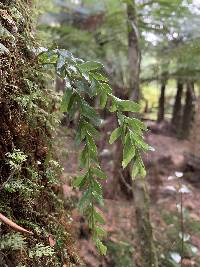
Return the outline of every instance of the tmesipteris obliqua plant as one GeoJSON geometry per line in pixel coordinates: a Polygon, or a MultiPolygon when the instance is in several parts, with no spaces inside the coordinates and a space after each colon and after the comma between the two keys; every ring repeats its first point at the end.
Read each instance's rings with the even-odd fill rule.
{"type": "Polygon", "coordinates": [[[108,108],[110,112],[114,112],[118,120],[118,127],[111,133],[109,142],[111,144],[120,138],[123,145],[123,158],[122,165],[125,169],[129,164],[132,169],[132,178],[139,177],[144,177],[146,173],[142,159],[141,152],[149,150],[151,147],[144,142],[143,132],[147,130],[146,126],[138,119],[133,117],[129,117],[125,114],[132,112],[137,114],[140,110],[140,105],[130,100],[122,100],[113,95],[108,79],[104,73],[102,63],[91,61],[84,61],[75,57],[68,51],[61,49],[47,50],[39,54],[39,60],[41,64],[47,67],[55,66],[56,75],[65,80],[66,84],[66,89],[64,93],[61,105],[61,111],[68,113],[71,118],[78,112],[79,116],[78,124],[76,134],[76,142],[83,144],[83,148],[80,154],[80,167],[84,170],[84,174],[74,178],[73,185],[81,189],[83,193],[79,203],[79,207],[87,219],[90,228],[92,232],[93,238],[101,254],[106,254],[106,247],[101,240],[107,234],[101,225],[105,223],[104,219],[95,206],[99,203],[103,203],[102,187],[100,181],[108,178],[102,170],[98,158],[98,153],[96,144],[96,140],[100,134],[98,129],[101,124],[101,119],[96,109],[89,103],[88,99],[99,98],[99,106],[98,110],[108,108]]]}

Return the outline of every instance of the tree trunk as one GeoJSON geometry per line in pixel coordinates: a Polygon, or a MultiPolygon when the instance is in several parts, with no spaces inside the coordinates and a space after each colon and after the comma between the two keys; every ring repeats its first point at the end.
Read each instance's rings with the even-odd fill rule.
{"type": "MultiPolygon", "coordinates": [[[[122,92],[116,94],[124,99],[130,99],[138,102],[140,98],[139,82],[140,64],[140,58],[139,39],[139,35],[136,18],[136,9],[134,0],[131,4],[127,4],[127,15],[128,21],[127,25],[128,31],[128,58],[129,66],[128,81],[129,87],[127,91],[122,93],[122,92]]],[[[129,199],[132,195],[132,191],[129,190],[129,185],[131,188],[132,181],[131,177],[127,171],[122,169],[121,164],[123,155],[122,151],[123,149],[121,144],[117,141],[115,148],[116,154],[115,152],[116,158],[114,164],[114,175],[119,184],[120,184],[120,188],[125,195],[129,199]]]]}
{"type": "Polygon", "coordinates": [[[133,189],[134,199],[136,217],[137,227],[137,232],[140,250],[140,267],[158,267],[158,262],[155,245],[154,243],[153,232],[150,220],[149,195],[145,178],[141,178],[139,177],[134,181],[133,185],[133,189]]]}
{"type": "MultiPolygon", "coordinates": [[[[56,165],[51,163],[55,152],[51,149],[50,144],[54,123],[52,111],[54,100],[49,91],[44,88],[44,81],[41,75],[37,73],[42,71],[34,52],[31,19],[32,14],[31,5],[31,1],[23,0],[10,0],[8,1],[1,1],[1,15],[1,27],[6,33],[0,41],[2,48],[0,54],[0,126],[0,205],[1,209],[0,224],[0,247],[3,248],[0,252],[0,266],[51,266],[63,266],[65,265],[70,266],[74,262],[75,256],[71,261],[72,255],[64,259],[65,252],[66,248],[64,246],[58,248],[54,247],[56,257],[50,253],[48,257],[30,257],[30,251],[35,251],[37,245],[43,244],[46,247],[50,245],[50,237],[52,236],[57,243],[55,229],[58,229],[63,237],[65,236],[63,218],[67,216],[63,213],[64,208],[57,197],[51,197],[57,193],[53,191],[56,183],[51,181],[51,177],[59,177],[60,173],[56,165]],[[6,38],[7,35],[12,37],[6,38]],[[47,232],[49,236],[45,236],[47,232]]],[[[69,240],[68,235],[63,242],[65,245],[69,240]]]]}
{"type": "MultiPolygon", "coordinates": [[[[116,156],[118,153],[118,157],[115,162],[115,171],[116,177],[120,184],[124,184],[120,187],[127,191],[127,195],[128,194],[132,193],[134,197],[135,213],[137,225],[138,242],[140,253],[140,267],[158,267],[158,263],[157,258],[153,237],[152,228],[150,221],[149,208],[149,201],[147,188],[146,181],[139,177],[132,182],[130,170],[123,171],[121,167],[122,157],[122,147],[118,144],[116,147],[116,156]]],[[[128,98],[135,101],[139,101],[140,97],[139,83],[140,63],[139,35],[138,31],[136,9],[136,5],[134,0],[132,3],[127,5],[128,27],[128,46],[129,68],[129,87],[128,98]]]]}
{"type": "Polygon", "coordinates": [[[200,172],[200,133],[199,135],[200,129],[200,96],[197,101],[197,107],[196,112],[194,117],[194,121],[192,126],[190,138],[190,151],[187,156],[187,164],[193,167],[195,171],[196,171],[200,172]]]}
{"type": "Polygon", "coordinates": [[[177,90],[175,100],[174,107],[173,105],[172,121],[171,119],[172,128],[178,133],[180,128],[181,122],[182,103],[181,103],[183,91],[183,82],[179,80],[177,82],[177,90]]]}
{"type": "MultiPolygon", "coordinates": [[[[135,211],[137,226],[137,231],[140,251],[141,263],[141,267],[157,267],[158,265],[157,257],[155,248],[154,244],[152,228],[150,220],[149,207],[149,198],[147,188],[146,180],[139,177],[132,182],[132,190],[134,198],[135,211]]],[[[140,97],[139,81],[140,67],[141,57],[139,45],[139,35],[137,22],[136,5],[135,1],[133,0],[131,4],[127,4],[128,26],[128,32],[129,50],[128,57],[129,55],[130,84],[130,90],[129,95],[131,100],[139,101],[140,97]]],[[[131,176],[129,170],[129,178],[131,176]]]]}
{"type": "Polygon", "coordinates": [[[139,34],[136,17],[136,8],[135,1],[133,0],[131,4],[127,4],[128,27],[128,51],[129,71],[129,98],[134,101],[139,101],[140,98],[139,81],[140,65],[141,57],[139,45],[139,34]]]}
{"type": "Polygon", "coordinates": [[[187,82],[187,87],[185,99],[185,103],[184,107],[182,120],[181,127],[180,131],[179,136],[181,139],[185,139],[189,137],[191,126],[192,121],[194,112],[194,83],[192,82],[187,82]]]}
{"type": "Polygon", "coordinates": [[[164,120],[165,112],[165,96],[166,82],[167,81],[163,80],[161,86],[161,90],[159,100],[158,114],[157,118],[157,122],[159,123],[163,121],[164,120]]]}

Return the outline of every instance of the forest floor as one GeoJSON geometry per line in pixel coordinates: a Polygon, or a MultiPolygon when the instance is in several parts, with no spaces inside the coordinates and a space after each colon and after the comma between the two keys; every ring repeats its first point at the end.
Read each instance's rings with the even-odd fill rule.
{"type": "MultiPolygon", "coordinates": [[[[183,204],[184,230],[184,257],[183,266],[200,266],[199,262],[200,254],[200,211],[199,207],[200,199],[200,182],[188,181],[188,175],[183,174],[183,178],[174,178],[181,175],[184,164],[184,155],[189,149],[189,141],[179,140],[171,135],[167,131],[160,128],[151,122],[147,122],[152,130],[148,132],[146,139],[149,144],[155,148],[155,152],[150,152],[144,157],[147,168],[147,179],[150,195],[150,200],[151,218],[157,244],[161,258],[166,259],[166,264],[161,267],[177,266],[181,252],[181,238],[180,203],[180,188],[182,188],[183,204]]],[[[136,223],[134,217],[134,200],[128,199],[121,193],[117,194],[113,194],[113,167],[114,149],[108,143],[108,137],[113,124],[109,119],[102,130],[104,135],[98,145],[102,166],[110,179],[104,184],[105,204],[101,209],[106,220],[105,227],[108,233],[108,237],[105,241],[108,247],[108,255],[105,257],[100,257],[91,240],[87,225],[82,217],[76,209],[76,205],[81,193],[73,189],[70,185],[75,174],[79,172],[78,163],[78,156],[79,150],[73,142],[74,130],[61,128],[58,133],[58,137],[55,144],[58,157],[64,167],[64,171],[62,179],[66,207],[71,206],[72,210],[73,225],[75,226],[75,233],[79,239],[78,246],[80,251],[80,255],[87,267],[136,267],[139,260],[137,253],[136,223]]]]}

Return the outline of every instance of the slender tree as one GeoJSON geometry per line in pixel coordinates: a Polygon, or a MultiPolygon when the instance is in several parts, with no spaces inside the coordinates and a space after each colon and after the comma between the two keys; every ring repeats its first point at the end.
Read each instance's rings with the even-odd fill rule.
{"type": "MultiPolygon", "coordinates": [[[[136,214],[137,228],[141,259],[141,267],[157,267],[158,265],[157,257],[154,244],[152,228],[150,220],[149,209],[149,200],[146,181],[140,177],[136,177],[132,184],[132,189],[134,197],[134,202],[136,214]],[[145,243],[145,248],[143,247],[145,243]]],[[[130,88],[129,94],[131,99],[138,101],[140,98],[139,80],[140,66],[141,57],[140,53],[139,42],[139,35],[137,19],[136,3],[134,0],[127,4],[128,26],[128,44],[129,68],[130,74],[129,78],[130,88]]]]}
{"type": "Polygon", "coordinates": [[[190,138],[190,153],[188,153],[187,158],[189,165],[193,166],[195,170],[196,170],[200,171],[200,137],[199,133],[200,127],[200,97],[198,97],[197,102],[197,107],[196,112],[194,117],[194,121],[192,126],[190,138]]]}
{"type": "Polygon", "coordinates": [[[157,122],[159,123],[163,121],[165,116],[165,95],[166,85],[166,81],[167,80],[163,79],[161,81],[161,87],[159,101],[158,111],[157,122]]]}
{"type": "Polygon", "coordinates": [[[127,9],[128,27],[128,51],[129,71],[129,98],[135,101],[139,101],[140,97],[139,80],[140,67],[141,57],[139,45],[139,34],[137,22],[136,17],[137,17],[136,12],[136,5],[134,1],[129,1],[127,5],[127,9]]]}
{"type": "MultiPolygon", "coordinates": [[[[126,93],[126,98],[136,101],[139,101],[140,97],[139,83],[140,61],[139,36],[138,27],[136,23],[136,7],[134,2],[129,1],[127,5],[127,16],[128,22],[127,20],[128,36],[128,59],[129,65],[128,78],[129,82],[128,83],[129,87],[126,93]]],[[[116,147],[116,151],[117,151],[114,163],[114,177],[119,177],[116,180],[120,185],[122,191],[126,194],[128,198],[132,196],[132,191],[130,187],[126,185],[131,185],[131,178],[128,170],[124,170],[123,173],[121,169],[121,164],[123,156],[122,150],[122,145],[120,141],[118,141],[116,147]]]]}
{"type": "MultiPolygon", "coordinates": [[[[121,167],[121,163],[123,155],[118,152],[122,149],[119,142],[116,149],[118,156],[115,161],[115,173],[118,181],[122,181],[123,188],[127,190],[127,194],[132,194],[134,197],[135,215],[136,215],[138,239],[140,251],[140,267],[157,267],[158,263],[154,244],[152,228],[150,221],[149,210],[149,201],[147,187],[145,179],[141,177],[137,177],[133,182],[131,178],[131,173],[130,169],[128,170],[122,171],[121,167]],[[130,189],[132,186],[132,190],[130,189]]],[[[127,5],[128,29],[128,46],[129,68],[129,85],[128,98],[138,102],[140,98],[139,80],[140,66],[139,30],[138,32],[137,18],[136,5],[135,1],[129,1],[127,5]]]]}
{"type": "Polygon", "coordinates": [[[190,81],[188,81],[187,84],[185,100],[185,104],[184,107],[182,120],[180,132],[179,134],[180,138],[184,139],[189,137],[192,121],[194,113],[194,100],[195,96],[194,91],[194,82],[190,81]]]}
{"type": "Polygon", "coordinates": [[[183,80],[182,82],[179,78],[177,81],[177,89],[176,93],[175,100],[173,108],[172,121],[171,119],[172,128],[177,132],[179,131],[180,127],[181,118],[182,108],[182,103],[183,87],[183,80]]]}

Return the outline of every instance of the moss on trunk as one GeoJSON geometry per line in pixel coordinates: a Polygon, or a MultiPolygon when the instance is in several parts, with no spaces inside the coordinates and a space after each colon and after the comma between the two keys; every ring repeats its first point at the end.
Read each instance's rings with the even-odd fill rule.
{"type": "Polygon", "coordinates": [[[55,121],[52,111],[53,103],[51,93],[45,89],[45,82],[43,78],[43,71],[38,64],[36,55],[34,53],[34,41],[31,31],[31,8],[30,1],[17,1],[0,1],[1,22],[0,57],[0,76],[0,110],[1,114],[0,119],[1,126],[0,135],[0,212],[17,224],[33,232],[34,235],[18,233],[4,223],[0,224],[0,266],[62,266],[66,264],[78,263],[78,259],[74,252],[72,240],[68,232],[69,226],[66,221],[66,215],[61,202],[54,190],[61,169],[58,164],[52,157],[51,147],[52,131],[55,121]]]}

